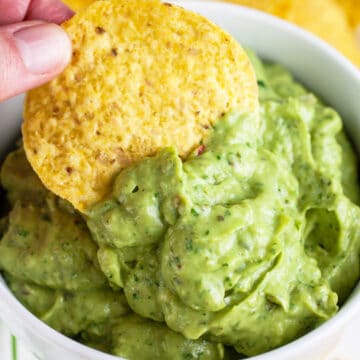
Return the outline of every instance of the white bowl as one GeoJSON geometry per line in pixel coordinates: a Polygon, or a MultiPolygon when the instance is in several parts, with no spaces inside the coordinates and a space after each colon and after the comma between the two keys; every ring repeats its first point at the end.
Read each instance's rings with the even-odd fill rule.
{"type": "MultiPolygon", "coordinates": [[[[227,30],[244,45],[253,48],[261,57],[281,63],[294,73],[298,79],[320,96],[343,116],[346,128],[358,150],[360,150],[360,72],[340,54],[320,40],[306,32],[292,25],[260,12],[238,6],[220,3],[177,1],[181,5],[204,15],[227,30]]],[[[0,278],[0,315],[6,324],[41,360],[97,360],[114,360],[119,358],[96,351],[80,344],[58,333],[37,319],[17,301],[0,278]]],[[[294,342],[275,350],[253,358],[253,360],[321,360],[337,342],[345,325],[360,312],[360,287],[359,285],[337,315],[315,330],[294,342]]],[[[0,156],[4,155],[18,134],[21,120],[22,98],[19,97],[0,105],[0,156]]],[[[18,265],[21,266],[21,258],[18,265]]]]}

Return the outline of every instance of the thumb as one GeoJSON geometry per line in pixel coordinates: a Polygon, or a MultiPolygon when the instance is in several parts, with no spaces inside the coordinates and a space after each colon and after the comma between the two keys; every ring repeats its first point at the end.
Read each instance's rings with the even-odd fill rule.
{"type": "Polygon", "coordinates": [[[57,25],[38,21],[30,21],[21,23],[0,27],[0,102],[49,81],[64,70],[71,57],[71,46],[69,38],[63,30],[57,25]]]}

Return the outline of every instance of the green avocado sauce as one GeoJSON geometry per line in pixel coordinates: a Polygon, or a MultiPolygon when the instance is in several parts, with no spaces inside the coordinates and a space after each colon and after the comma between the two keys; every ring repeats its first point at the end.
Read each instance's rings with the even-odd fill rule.
{"type": "Polygon", "coordinates": [[[257,75],[260,94],[260,126],[253,115],[231,112],[218,121],[209,132],[209,136],[182,162],[174,148],[168,148],[125,169],[116,177],[111,196],[88,210],[82,217],[67,203],[46,190],[31,169],[21,147],[8,156],[2,167],[1,178],[12,211],[0,221],[0,267],[13,293],[33,313],[55,329],[88,345],[130,359],[222,359],[235,351],[244,356],[257,355],[292,341],[318,326],[336,313],[359,279],[360,231],[360,198],[355,154],[343,131],[340,116],[296,82],[280,65],[263,63],[249,50],[257,75]]]}

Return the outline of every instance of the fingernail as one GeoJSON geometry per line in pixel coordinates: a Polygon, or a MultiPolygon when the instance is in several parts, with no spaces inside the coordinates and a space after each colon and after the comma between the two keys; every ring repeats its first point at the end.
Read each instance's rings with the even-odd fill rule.
{"type": "Polygon", "coordinates": [[[37,74],[44,74],[56,72],[59,67],[64,67],[70,59],[71,51],[70,41],[65,32],[58,26],[54,24],[46,24],[48,23],[28,27],[16,31],[13,35],[15,43],[25,66],[30,72],[37,74]]]}

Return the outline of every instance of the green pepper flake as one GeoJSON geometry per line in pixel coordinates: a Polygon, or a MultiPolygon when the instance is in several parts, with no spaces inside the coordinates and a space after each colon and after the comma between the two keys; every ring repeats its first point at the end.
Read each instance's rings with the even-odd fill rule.
{"type": "Polygon", "coordinates": [[[191,208],[191,214],[196,217],[200,216],[199,215],[199,213],[193,208],[191,208]]]}
{"type": "Polygon", "coordinates": [[[195,359],[195,358],[192,353],[184,353],[183,355],[183,359],[186,360],[191,360],[195,359]]]}
{"type": "Polygon", "coordinates": [[[266,88],[266,85],[264,81],[260,80],[257,81],[257,82],[260,87],[266,88]]]}
{"type": "Polygon", "coordinates": [[[45,215],[42,215],[41,219],[47,222],[51,222],[51,219],[49,215],[47,214],[43,214],[45,215]]]}
{"type": "Polygon", "coordinates": [[[193,250],[193,243],[192,239],[187,239],[186,241],[186,245],[185,243],[186,250],[191,251],[193,250]]]}
{"type": "Polygon", "coordinates": [[[175,256],[172,260],[172,261],[179,270],[182,268],[181,262],[179,257],[177,256],[175,256]]]}
{"type": "Polygon", "coordinates": [[[24,229],[20,229],[18,232],[18,235],[22,237],[25,237],[29,235],[29,231],[28,231],[24,229]]]}

